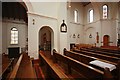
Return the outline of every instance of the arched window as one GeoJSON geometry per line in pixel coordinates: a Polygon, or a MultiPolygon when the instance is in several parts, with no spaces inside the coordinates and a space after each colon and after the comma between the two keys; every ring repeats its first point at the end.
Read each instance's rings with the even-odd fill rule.
{"type": "Polygon", "coordinates": [[[107,5],[103,5],[102,7],[103,13],[103,19],[107,19],[108,17],[108,6],[107,5]]]}
{"type": "Polygon", "coordinates": [[[89,21],[90,23],[93,22],[93,9],[89,10],[89,21]]]}
{"type": "Polygon", "coordinates": [[[76,10],[74,10],[74,22],[77,23],[78,21],[78,11],[76,10]]]}
{"type": "Polygon", "coordinates": [[[17,28],[13,27],[12,29],[11,27],[11,44],[18,44],[18,32],[17,28]]]}

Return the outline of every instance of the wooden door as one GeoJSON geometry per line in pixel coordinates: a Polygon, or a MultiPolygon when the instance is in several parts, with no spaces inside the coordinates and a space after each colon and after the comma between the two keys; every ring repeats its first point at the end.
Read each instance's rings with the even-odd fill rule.
{"type": "Polygon", "coordinates": [[[108,35],[104,35],[103,40],[103,46],[109,46],[109,36],[108,35]]]}

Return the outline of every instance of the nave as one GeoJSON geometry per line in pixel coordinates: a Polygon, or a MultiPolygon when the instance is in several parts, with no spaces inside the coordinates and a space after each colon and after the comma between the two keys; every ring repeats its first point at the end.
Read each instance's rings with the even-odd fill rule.
{"type": "Polygon", "coordinates": [[[2,28],[0,25],[0,52],[2,59],[2,63],[1,61],[0,66],[2,69],[0,75],[2,79],[44,79],[42,80],[50,79],[70,79],[75,80],[79,79],[94,80],[120,80],[120,22],[120,2],[98,2],[98,3],[90,1],[90,2],[62,2],[33,2],[30,0],[28,3],[23,0],[23,2],[16,2],[2,2],[2,28]],[[64,23],[64,28],[63,26],[64,23]]]}

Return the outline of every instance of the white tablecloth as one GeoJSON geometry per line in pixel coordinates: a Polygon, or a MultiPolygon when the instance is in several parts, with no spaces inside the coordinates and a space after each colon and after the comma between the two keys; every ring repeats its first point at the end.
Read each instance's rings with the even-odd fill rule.
{"type": "Polygon", "coordinates": [[[97,60],[93,60],[95,61],[91,61],[90,64],[92,64],[98,66],[102,68],[106,68],[106,67],[110,69],[111,72],[112,70],[116,69],[116,66],[115,65],[104,62],[97,60]]]}

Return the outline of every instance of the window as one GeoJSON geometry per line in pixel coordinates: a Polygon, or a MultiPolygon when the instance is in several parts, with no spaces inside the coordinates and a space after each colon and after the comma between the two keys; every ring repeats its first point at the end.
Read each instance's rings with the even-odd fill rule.
{"type": "Polygon", "coordinates": [[[90,23],[93,22],[93,10],[92,8],[89,12],[89,21],[90,23]]]}
{"type": "Polygon", "coordinates": [[[74,22],[77,23],[78,21],[78,11],[76,9],[74,12],[74,22]]]}
{"type": "Polygon", "coordinates": [[[107,5],[103,5],[102,9],[103,7],[103,19],[107,19],[108,15],[108,6],[107,5]]]}
{"type": "Polygon", "coordinates": [[[18,44],[18,30],[14,27],[12,28],[11,29],[11,44],[18,44]]]}

